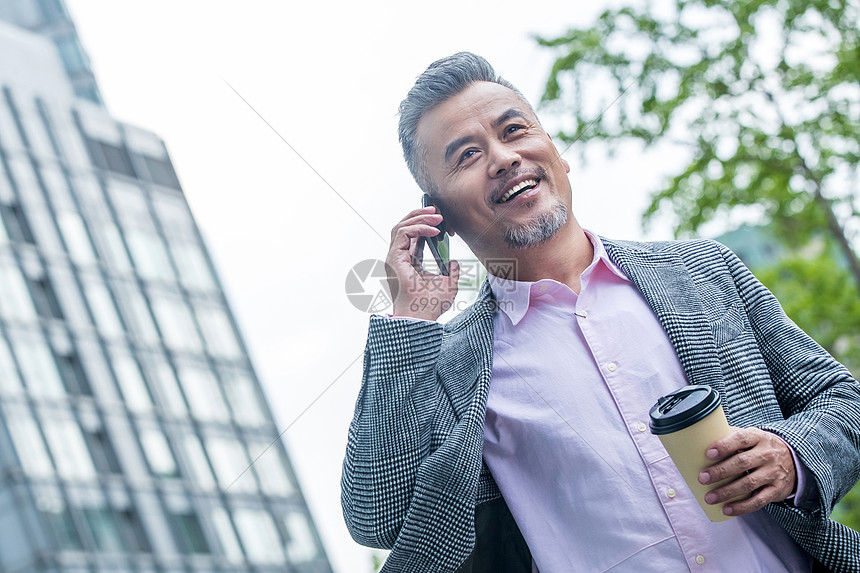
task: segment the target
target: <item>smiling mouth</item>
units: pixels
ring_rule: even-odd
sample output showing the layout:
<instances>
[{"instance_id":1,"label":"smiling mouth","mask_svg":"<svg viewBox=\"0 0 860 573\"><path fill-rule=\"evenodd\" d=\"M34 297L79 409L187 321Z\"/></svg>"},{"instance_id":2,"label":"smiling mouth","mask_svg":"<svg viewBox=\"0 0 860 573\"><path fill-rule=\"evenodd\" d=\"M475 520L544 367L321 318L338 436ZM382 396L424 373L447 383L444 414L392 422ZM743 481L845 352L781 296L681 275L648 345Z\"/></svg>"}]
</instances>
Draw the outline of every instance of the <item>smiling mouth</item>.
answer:
<instances>
[{"instance_id":1,"label":"smiling mouth","mask_svg":"<svg viewBox=\"0 0 860 573\"><path fill-rule=\"evenodd\" d=\"M538 179L530 179L521 182L505 193L496 203L504 203L510 200L520 194L536 187L540 180Z\"/></svg>"}]
</instances>

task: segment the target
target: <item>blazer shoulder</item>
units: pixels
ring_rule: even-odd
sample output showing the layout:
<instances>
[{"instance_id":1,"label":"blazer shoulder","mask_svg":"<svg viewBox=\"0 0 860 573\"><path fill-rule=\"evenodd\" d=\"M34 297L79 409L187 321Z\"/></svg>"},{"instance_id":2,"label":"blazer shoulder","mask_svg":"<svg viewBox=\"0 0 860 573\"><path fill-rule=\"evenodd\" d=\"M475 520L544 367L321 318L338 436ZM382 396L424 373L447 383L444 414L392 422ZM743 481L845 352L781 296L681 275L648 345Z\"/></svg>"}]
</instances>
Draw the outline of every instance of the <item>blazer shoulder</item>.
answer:
<instances>
[{"instance_id":1,"label":"blazer shoulder","mask_svg":"<svg viewBox=\"0 0 860 573\"><path fill-rule=\"evenodd\" d=\"M679 260L691 269L703 266L710 267L716 264L724 265L726 261L737 257L728 247L712 239L699 239L656 241L647 242L635 241L624 241L601 238L611 256L638 261L653 259L660 259Z\"/></svg>"}]
</instances>

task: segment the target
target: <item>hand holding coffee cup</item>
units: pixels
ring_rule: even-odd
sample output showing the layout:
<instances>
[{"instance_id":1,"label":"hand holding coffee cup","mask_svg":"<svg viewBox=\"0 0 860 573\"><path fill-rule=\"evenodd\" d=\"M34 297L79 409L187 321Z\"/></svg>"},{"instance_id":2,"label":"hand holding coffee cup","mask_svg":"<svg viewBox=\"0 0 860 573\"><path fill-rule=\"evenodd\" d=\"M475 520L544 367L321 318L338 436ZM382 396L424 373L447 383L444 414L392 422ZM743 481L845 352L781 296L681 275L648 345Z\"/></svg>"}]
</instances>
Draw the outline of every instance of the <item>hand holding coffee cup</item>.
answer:
<instances>
[{"instance_id":1,"label":"hand holding coffee cup","mask_svg":"<svg viewBox=\"0 0 860 573\"><path fill-rule=\"evenodd\" d=\"M705 497L706 503L722 506L724 514L735 516L757 511L769 503L783 501L795 490L797 481L794 459L786 443L774 434L757 428L738 428L730 426L732 433L710 446L705 455L712 464L698 475L698 482L713 488ZM716 488L712 485L717 482L726 484ZM726 504L731 499L745 500Z\"/></svg>"},{"instance_id":2,"label":"hand holding coffee cup","mask_svg":"<svg viewBox=\"0 0 860 573\"><path fill-rule=\"evenodd\" d=\"M785 499L794 489L796 480L793 459L788 446L773 434L756 428L736 428L729 426L722 408L719 394L710 387L693 385L684 387L659 399L650 412L652 433L658 436L705 513L711 521L721 521L759 509L768 503Z\"/></svg>"}]
</instances>

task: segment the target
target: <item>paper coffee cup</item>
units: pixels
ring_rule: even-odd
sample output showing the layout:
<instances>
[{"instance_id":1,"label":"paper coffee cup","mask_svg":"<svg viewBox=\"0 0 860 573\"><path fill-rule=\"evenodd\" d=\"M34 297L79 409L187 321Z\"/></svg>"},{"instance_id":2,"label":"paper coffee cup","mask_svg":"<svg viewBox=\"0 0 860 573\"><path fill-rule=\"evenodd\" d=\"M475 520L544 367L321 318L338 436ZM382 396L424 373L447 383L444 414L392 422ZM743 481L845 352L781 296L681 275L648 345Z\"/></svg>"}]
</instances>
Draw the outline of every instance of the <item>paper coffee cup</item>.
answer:
<instances>
[{"instance_id":1,"label":"paper coffee cup","mask_svg":"<svg viewBox=\"0 0 860 573\"><path fill-rule=\"evenodd\" d=\"M704 455L710 445L728 435L731 431L723 410L719 393L708 386L689 385L660 398L650 411L650 427L653 434L657 435L708 518L713 522L728 520L732 517L722 514L722 508L728 501L720 504L710 505L704 501L705 494L732 480L727 479L711 484L703 485L698 482L698 476L701 471L715 463ZM744 497L739 497L730 501L735 501Z\"/></svg>"}]
</instances>

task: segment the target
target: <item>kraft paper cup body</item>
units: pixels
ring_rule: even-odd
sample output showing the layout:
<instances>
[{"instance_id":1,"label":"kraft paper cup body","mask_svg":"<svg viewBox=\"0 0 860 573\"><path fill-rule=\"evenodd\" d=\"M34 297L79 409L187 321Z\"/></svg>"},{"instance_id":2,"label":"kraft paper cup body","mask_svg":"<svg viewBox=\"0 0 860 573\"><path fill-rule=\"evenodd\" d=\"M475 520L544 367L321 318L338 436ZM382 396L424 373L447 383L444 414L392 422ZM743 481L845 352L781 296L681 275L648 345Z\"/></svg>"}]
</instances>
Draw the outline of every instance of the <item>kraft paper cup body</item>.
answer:
<instances>
[{"instance_id":1,"label":"kraft paper cup body","mask_svg":"<svg viewBox=\"0 0 860 573\"><path fill-rule=\"evenodd\" d=\"M725 521L733 517L722 514L722 507L728 502L712 505L705 503L704 498L706 493L732 480L725 480L704 486L698 482L698 476L701 471L716 463L705 456L706 450L711 444L728 435L731 431L721 405L703 419L688 427L668 434L658 434L660 440L708 518L713 522ZM729 501L734 501L743 497L739 497Z\"/></svg>"}]
</instances>

